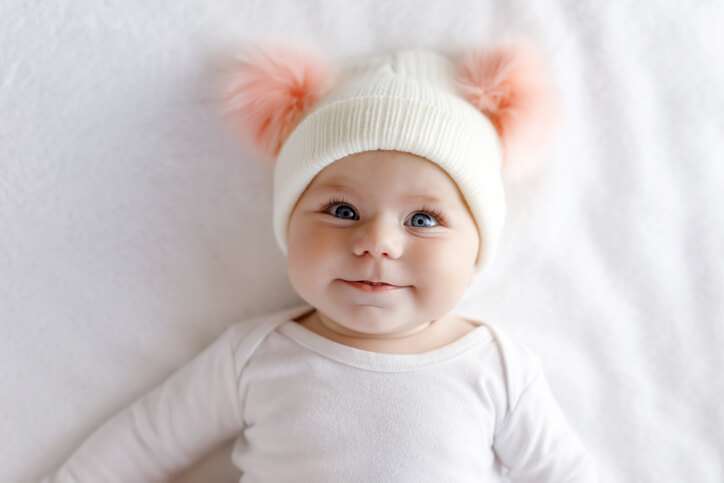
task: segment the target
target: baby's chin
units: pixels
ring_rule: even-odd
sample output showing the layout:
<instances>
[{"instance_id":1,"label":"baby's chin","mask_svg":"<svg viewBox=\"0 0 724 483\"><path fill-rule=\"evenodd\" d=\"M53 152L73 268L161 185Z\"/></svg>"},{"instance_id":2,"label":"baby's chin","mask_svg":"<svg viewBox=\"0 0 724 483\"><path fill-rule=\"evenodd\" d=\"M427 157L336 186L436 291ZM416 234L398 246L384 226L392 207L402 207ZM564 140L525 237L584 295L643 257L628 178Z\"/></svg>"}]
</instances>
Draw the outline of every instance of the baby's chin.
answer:
<instances>
[{"instance_id":1,"label":"baby's chin","mask_svg":"<svg viewBox=\"0 0 724 483\"><path fill-rule=\"evenodd\" d=\"M341 335L360 338L393 338L409 336L417 332L427 326L430 319L405 313L391 306L355 305L344 311L333 310L325 314L326 318L324 322L330 329Z\"/></svg>"}]
</instances>

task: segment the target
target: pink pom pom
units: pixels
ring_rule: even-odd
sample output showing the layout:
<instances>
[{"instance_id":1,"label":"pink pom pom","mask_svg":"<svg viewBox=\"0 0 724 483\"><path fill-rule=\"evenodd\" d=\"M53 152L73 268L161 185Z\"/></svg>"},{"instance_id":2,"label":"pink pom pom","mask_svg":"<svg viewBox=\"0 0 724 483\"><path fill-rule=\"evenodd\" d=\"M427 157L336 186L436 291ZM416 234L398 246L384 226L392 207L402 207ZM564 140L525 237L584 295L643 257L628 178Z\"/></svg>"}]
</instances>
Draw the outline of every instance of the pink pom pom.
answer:
<instances>
[{"instance_id":1,"label":"pink pom pom","mask_svg":"<svg viewBox=\"0 0 724 483\"><path fill-rule=\"evenodd\" d=\"M462 95L489 118L500 136L503 149L503 173L516 179L531 173L549 147L557 122L558 112L555 92L550 85L540 56L530 43L518 42L517 44L489 49L479 49L469 52L459 65L458 87Z\"/></svg>"},{"instance_id":2,"label":"pink pom pom","mask_svg":"<svg viewBox=\"0 0 724 483\"><path fill-rule=\"evenodd\" d=\"M289 135L307 111L332 88L336 75L328 64L318 54L277 43L263 47L256 46L248 49L237 56L229 70L225 85L226 95L224 101L226 112L237 129L263 156L273 161Z\"/></svg>"}]
</instances>

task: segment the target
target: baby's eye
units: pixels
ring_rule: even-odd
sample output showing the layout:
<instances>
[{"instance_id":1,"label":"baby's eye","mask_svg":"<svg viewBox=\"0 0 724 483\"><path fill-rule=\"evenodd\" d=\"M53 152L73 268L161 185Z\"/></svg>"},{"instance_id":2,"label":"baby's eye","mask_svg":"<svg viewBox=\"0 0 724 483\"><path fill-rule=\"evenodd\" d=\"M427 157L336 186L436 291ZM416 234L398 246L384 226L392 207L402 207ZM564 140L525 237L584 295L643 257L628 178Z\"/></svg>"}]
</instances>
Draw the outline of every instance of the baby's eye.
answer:
<instances>
[{"instance_id":1,"label":"baby's eye","mask_svg":"<svg viewBox=\"0 0 724 483\"><path fill-rule=\"evenodd\" d=\"M437 225L438 221L430 214L422 212L417 212L410 218L410 222L411 226L418 227L432 227Z\"/></svg>"},{"instance_id":2,"label":"baby's eye","mask_svg":"<svg viewBox=\"0 0 724 483\"><path fill-rule=\"evenodd\" d=\"M353 220L357 219L356 213L353 208L348 205L344 204L335 204L328 207L325 211L326 212L331 210L331 214L336 217L344 219L348 219Z\"/></svg>"}]
</instances>

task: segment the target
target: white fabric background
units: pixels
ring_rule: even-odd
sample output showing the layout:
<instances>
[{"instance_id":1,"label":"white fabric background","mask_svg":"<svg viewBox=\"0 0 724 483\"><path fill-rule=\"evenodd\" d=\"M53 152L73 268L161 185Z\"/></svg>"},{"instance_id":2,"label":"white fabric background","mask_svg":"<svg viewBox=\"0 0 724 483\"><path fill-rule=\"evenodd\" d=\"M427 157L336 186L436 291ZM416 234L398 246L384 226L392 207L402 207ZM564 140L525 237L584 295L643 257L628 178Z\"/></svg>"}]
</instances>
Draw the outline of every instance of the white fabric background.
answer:
<instances>
[{"instance_id":1,"label":"white fabric background","mask_svg":"<svg viewBox=\"0 0 724 483\"><path fill-rule=\"evenodd\" d=\"M271 167L249 157L221 124L207 94L214 59L226 48L267 33L316 41L338 60L412 45L451 51L488 42L511 30L532 35L553 55L553 69L563 94L565 121L560 142L540 179L509 188L510 215L498 259L469 290L458 312L497 324L539 353L558 401L596 459L604 482L722 482L724 477L721 448L724 443L724 195L724 63L722 59L724 7L721 1L662 2L536 1L215 1L88 1L0 2L0 433L0 482L32 482L61 462L97 426L193 356L236 319L300 304L286 278L283 258L274 242L271 223ZM234 481L222 450L215 461L196 468L182 481Z\"/></svg>"}]
</instances>

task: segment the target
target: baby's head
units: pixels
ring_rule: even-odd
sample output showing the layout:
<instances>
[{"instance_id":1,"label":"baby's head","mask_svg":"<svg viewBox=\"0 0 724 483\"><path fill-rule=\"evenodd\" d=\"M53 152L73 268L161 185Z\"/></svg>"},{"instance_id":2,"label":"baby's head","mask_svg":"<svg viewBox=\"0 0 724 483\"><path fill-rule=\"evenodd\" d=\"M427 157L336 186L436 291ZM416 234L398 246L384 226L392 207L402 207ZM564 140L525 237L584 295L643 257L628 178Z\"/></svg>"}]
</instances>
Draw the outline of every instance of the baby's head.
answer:
<instances>
[{"instance_id":1,"label":"baby's head","mask_svg":"<svg viewBox=\"0 0 724 483\"><path fill-rule=\"evenodd\" d=\"M536 70L535 58L516 47L474 52L460 61L426 50L404 50L367 59L348 65L338 73L310 53L278 46L268 49L250 50L237 66L228 106L241 122L241 132L276 163L274 182L274 229L278 244L287 257L290 280L303 299L331 317L354 318L394 317L411 326L443 316L458 302L475 274L489 261L496 250L506 214L502 174L525 142L542 138L539 125L552 112ZM358 281L383 282L391 286L375 287Z\"/></svg>"}]
</instances>

